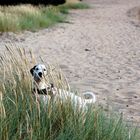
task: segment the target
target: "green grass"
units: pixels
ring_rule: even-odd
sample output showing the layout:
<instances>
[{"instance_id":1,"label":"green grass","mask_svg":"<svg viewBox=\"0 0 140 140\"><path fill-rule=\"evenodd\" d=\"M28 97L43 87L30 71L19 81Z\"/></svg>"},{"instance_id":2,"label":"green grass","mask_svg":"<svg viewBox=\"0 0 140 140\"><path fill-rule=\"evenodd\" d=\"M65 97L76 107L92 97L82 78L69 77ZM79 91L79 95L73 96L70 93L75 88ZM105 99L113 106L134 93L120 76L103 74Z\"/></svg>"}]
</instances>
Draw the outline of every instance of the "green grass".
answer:
<instances>
[{"instance_id":1,"label":"green grass","mask_svg":"<svg viewBox=\"0 0 140 140\"><path fill-rule=\"evenodd\" d=\"M88 4L84 3L79 3L71 4L73 3L68 3L60 6L58 6L61 12L65 14L68 14L69 13L69 9L89 9L90 7Z\"/></svg>"},{"instance_id":2,"label":"green grass","mask_svg":"<svg viewBox=\"0 0 140 140\"><path fill-rule=\"evenodd\" d=\"M87 4L85 3L74 3L76 4L70 3L65 4L58 7L62 8L73 9L87 9L91 7Z\"/></svg>"},{"instance_id":3,"label":"green grass","mask_svg":"<svg viewBox=\"0 0 140 140\"><path fill-rule=\"evenodd\" d=\"M34 58L32 53L27 53L27 51L19 48L15 49L8 47L6 53L0 56L0 64L1 68L0 75L0 108L1 106L0 115L0 139L3 140L140 140L139 134L136 129L132 127L130 128L126 127L126 125L123 121L121 116L118 116L113 113L108 113L108 115L102 110L95 106L90 106L86 114L84 114L78 109L74 111L71 104L69 100L65 103L53 103L51 102L45 105L37 102L35 98L32 94L32 78L29 72L30 68L36 63L36 59ZM49 65L49 75L47 76L47 80L53 82L57 87L68 88L67 80L63 77L62 71Z\"/></svg>"},{"instance_id":4,"label":"green grass","mask_svg":"<svg viewBox=\"0 0 140 140\"><path fill-rule=\"evenodd\" d=\"M47 6L49 7L39 6L26 5L12 6L6 6L0 7L0 31L2 32L6 32L10 31L15 32L25 30L37 30L42 28L46 28L54 25L57 23L65 22L66 18L66 14L70 13L69 12L69 9L83 9L88 8L87 4L80 3L78 4L65 4L61 6Z\"/></svg>"}]
</instances>

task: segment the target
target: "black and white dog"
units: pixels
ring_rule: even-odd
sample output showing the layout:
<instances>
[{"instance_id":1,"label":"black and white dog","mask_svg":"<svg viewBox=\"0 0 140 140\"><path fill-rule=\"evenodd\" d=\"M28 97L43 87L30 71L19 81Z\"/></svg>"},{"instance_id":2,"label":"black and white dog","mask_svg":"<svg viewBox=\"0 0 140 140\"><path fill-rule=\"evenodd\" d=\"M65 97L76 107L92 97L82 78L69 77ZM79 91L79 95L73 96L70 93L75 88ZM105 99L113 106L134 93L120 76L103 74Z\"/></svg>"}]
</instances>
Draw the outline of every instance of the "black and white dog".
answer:
<instances>
[{"instance_id":1,"label":"black and white dog","mask_svg":"<svg viewBox=\"0 0 140 140\"><path fill-rule=\"evenodd\" d=\"M40 100L41 100L46 103L51 100L51 99L55 101L59 100L63 102L66 102L67 99L71 99L70 100L72 104L72 105L77 106L80 108L87 108L87 104L95 103L96 102L96 98L95 94L91 92L87 92L83 93L83 97L81 95L81 97L74 94L73 92L67 91L63 89L59 89L55 88L53 84L46 84L45 80L45 76L48 74L48 70L46 66L42 64L37 64L39 65L35 65L32 69L31 67L30 71L32 75L34 80L33 83L33 91L36 97ZM83 98L89 95L91 98L89 99Z\"/></svg>"}]
</instances>

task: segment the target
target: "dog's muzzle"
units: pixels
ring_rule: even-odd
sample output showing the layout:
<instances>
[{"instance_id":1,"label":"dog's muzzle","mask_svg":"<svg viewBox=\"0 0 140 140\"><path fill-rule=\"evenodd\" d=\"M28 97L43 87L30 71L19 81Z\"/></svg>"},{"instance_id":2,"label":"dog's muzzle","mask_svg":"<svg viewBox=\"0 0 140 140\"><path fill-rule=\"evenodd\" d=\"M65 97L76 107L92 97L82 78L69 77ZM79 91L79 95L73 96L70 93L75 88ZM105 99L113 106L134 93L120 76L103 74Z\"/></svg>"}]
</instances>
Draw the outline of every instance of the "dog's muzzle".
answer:
<instances>
[{"instance_id":1,"label":"dog's muzzle","mask_svg":"<svg viewBox=\"0 0 140 140\"><path fill-rule=\"evenodd\" d=\"M38 75L41 79L43 74L42 73L42 72L39 72Z\"/></svg>"},{"instance_id":2,"label":"dog's muzzle","mask_svg":"<svg viewBox=\"0 0 140 140\"><path fill-rule=\"evenodd\" d=\"M41 72L37 73L35 73L34 76L34 80L37 82L41 81L41 80L43 77L43 73Z\"/></svg>"}]
</instances>

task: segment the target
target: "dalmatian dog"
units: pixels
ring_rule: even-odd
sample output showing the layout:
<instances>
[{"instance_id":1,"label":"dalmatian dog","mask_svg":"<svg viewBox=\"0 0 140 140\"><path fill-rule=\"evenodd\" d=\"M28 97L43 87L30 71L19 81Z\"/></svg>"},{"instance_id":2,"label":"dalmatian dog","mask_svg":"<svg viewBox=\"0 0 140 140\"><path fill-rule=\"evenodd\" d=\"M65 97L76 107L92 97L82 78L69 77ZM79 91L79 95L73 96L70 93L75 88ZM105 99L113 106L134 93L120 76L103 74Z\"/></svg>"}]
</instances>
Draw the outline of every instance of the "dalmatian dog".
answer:
<instances>
[{"instance_id":1,"label":"dalmatian dog","mask_svg":"<svg viewBox=\"0 0 140 140\"><path fill-rule=\"evenodd\" d=\"M39 65L35 65L32 69L31 67L30 72L32 74L33 78L33 92L34 94L37 98L45 103L46 103L51 100L56 101L58 100L62 102L66 102L68 98L74 107L78 106L80 108L87 108L87 105L90 104L94 103L96 102L96 98L95 94L91 92L87 92L83 93L83 96L78 96L73 93L74 92L67 91L63 89L59 89L55 87L54 86L51 82L51 84L46 84L45 79L46 75L48 74L48 70L46 66L43 64L37 64ZM88 99L86 98L84 98L88 96L92 97Z\"/></svg>"}]
</instances>

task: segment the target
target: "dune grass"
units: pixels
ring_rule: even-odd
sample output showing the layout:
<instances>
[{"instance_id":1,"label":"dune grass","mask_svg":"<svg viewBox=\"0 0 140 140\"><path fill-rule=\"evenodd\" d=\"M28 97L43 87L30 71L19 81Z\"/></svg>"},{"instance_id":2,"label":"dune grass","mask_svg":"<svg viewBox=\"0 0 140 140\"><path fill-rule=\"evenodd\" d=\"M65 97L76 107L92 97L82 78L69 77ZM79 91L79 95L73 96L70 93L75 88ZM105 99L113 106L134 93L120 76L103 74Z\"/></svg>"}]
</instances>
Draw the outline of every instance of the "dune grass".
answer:
<instances>
[{"instance_id":1,"label":"dune grass","mask_svg":"<svg viewBox=\"0 0 140 140\"><path fill-rule=\"evenodd\" d=\"M81 9L88 8L88 6L87 5L83 3L78 3L80 4L65 4L61 6L46 6L48 7L42 6L23 5L13 6L1 6L0 9L0 32L6 32L10 31L15 32L25 30L30 30L32 31L37 30L42 28L46 28L51 26L57 23L65 22L66 20L66 14L70 13L69 12L69 9Z\"/></svg>"},{"instance_id":2,"label":"dune grass","mask_svg":"<svg viewBox=\"0 0 140 140\"><path fill-rule=\"evenodd\" d=\"M64 7L68 9L87 9L91 7L89 5L85 3L80 2L78 3L69 3L62 5L58 6L60 7Z\"/></svg>"},{"instance_id":3,"label":"dune grass","mask_svg":"<svg viewBox=\"0 0 140 140\"><path fill-rule=\"evenodd\" d=\"M89 106L89 109L85 115L83 112L78 110L73 111L70 101L64 104L59 102L55 103L51 102L45 105L37 102L35 98L32 94L32 80L31 76L29 72L30 68L36 63L36 59L33 57L32 53L27 53L27 51L19 48L13 49L7 47L6 53L0 56L0 65L1 69L0 74L0 128L0 139L3 140L66 140L139 140L139 134L135 128L128 128L123 121L121 116L119 117L112 114L107 114L102 110L95 106ZM70 89L67 82L60 70L53 67L49 65L49 71L48 80L55 83L57 87Z\"/></svg>"}]
</instances>

